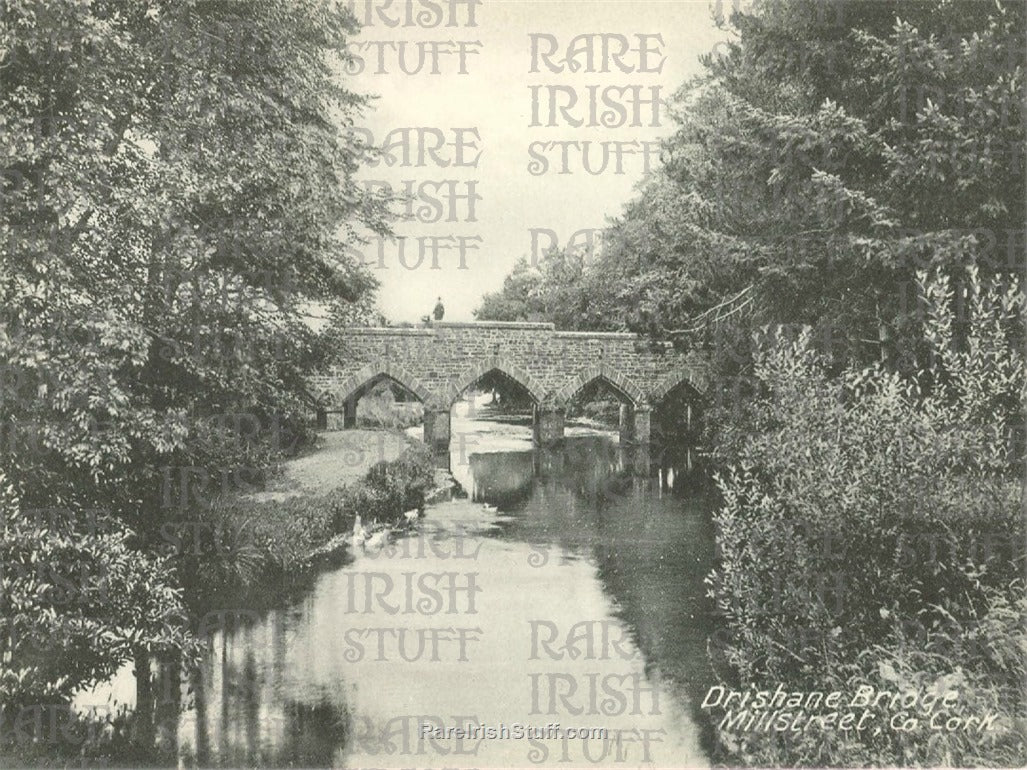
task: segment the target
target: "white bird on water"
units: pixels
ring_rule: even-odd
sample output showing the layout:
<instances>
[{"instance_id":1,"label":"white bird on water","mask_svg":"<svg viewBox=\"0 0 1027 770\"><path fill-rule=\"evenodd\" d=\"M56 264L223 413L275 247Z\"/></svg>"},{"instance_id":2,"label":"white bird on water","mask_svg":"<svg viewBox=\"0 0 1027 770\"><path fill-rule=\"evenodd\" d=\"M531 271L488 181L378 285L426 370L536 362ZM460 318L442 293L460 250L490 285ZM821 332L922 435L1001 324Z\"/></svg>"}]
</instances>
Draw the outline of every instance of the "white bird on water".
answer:
<instances>
[{"instance_id":1,"label":"white bird on water","mask_svg":"<svg viewBox=\"0 0 1027 770\"><path fill-rule=\"evenodd\" d=\"M419 510L415 508L408 511L403 514L408 524L412 524L419 518L420 512Z\"/></svg>"}]
</instances>

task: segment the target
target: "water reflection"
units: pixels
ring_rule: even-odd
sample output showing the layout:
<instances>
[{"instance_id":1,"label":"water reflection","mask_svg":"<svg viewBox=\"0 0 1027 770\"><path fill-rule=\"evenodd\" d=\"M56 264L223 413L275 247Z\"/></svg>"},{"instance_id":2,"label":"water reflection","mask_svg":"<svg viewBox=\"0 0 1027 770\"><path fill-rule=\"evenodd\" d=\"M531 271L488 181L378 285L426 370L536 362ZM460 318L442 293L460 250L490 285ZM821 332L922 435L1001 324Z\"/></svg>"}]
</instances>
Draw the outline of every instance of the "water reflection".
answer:
<instances>
[{"instance_id":1,"label":"water reflection","mask_svg":"<svg viewBox=\"0 0 1027 770\"><path fill-rule=\"evenodd\" d=\"M184 765L345 767L586 765L607 766L695 766L706 762L696 702L710 678L704 651L710 622L702 583L712 560L711 526L694 476L679 465L667 465L648 476L637 475L638 456L601 436L568 438L560 450L533 451L513 432L500 445L517 451L477 452L450 462L468 497L433 506L417 527L378 552L358 554L352 563L323 573L304 599L240 627L216 630L194 685L193 700L178 723L179 754ZM606 728L606 737L487 740L476 736L426 734L425 727L456 727L470 722L494 727L520 725Z\"/></svg>"}]
</instances>

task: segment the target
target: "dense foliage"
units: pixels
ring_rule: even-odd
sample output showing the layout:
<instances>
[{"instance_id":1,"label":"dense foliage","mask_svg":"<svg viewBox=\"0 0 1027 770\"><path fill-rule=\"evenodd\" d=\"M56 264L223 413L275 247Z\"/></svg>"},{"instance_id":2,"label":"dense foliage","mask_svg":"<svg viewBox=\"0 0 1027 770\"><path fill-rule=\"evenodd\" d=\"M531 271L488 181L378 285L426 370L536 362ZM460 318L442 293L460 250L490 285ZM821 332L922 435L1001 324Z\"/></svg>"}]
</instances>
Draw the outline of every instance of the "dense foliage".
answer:
<instances>
[{"instance_id":1,"label":"dense foliage","mask_svg":"<svg viewBox=\"0 0 1027 770\"><path fill-rule=\"evenodd\" d=\"M346 254L358 227L383 228L381 202L364 198L352 177L364 150L341 130L365 104L340 83L346 40L356 26L341 5L313 0L269 0L251 3L198 0L55 0L45 3L4 0L0 4L0 311L0 457L4 490L0 544L0 615L13 623L1 633L3 703L44 703L112 673L131 654L187 645L173 562L149 555L163 522L185 518L196 494L205 496L261 474L271 456L300 439L303 378L323 352L302 317L311 301L346 304L365 298L374 281ZM53 592L54 577L24 575L27 564L77 578L67 591ZM41 669L26 640L52 634L52 654ZM96 592L90 575L104 572L106 590Z\"/></svg>"},{"instance_id":2,"label":"dense foliage","mask_svg":"<svg viewBox=\"0 0 1027 770\"><path fill-rule=\"evenodd\" d=\"M3 705L12 714L25 707L66 701L82 683L99 681L113 673L112 665L131 658L140 646L151 653L191 649L181 591L169 585L165 576L170 566L166 559L138 553L128 546L126 530L104 513L92 512L87 525L68 508L26 509L0 473L0 500L4 507L4 531L0 543L3 577Z\"/></svg>"},{"instance_id":3,"label":"dense foliage","mask_svg":"<svg viewBox=\"0 0 1027 770\"><path fill-rule=\"evenodd\" d=\"M718 352L716 362L725 376L749 370L751 330L767 323L811 325L819 345L839 363L880 359L913 368L922 349L916 328L915 272L937 266L956 276L962 267L976 263L985 275L1022 271L1025 208L1024 49L1027 37L1023 2L853 0L834 4L811 0L755 3L731 17L729 42L704 59L705 72L682 86L669 104L678 129L663 145L662 163L641 185L639 195L605 231L596 252L554 251L534 265L524 261L513 270L502 290L485 298L477 317L498 319L543 318L570 328L629 329L676 340L682 346L706 344Z\"/></svg>"},{"instance_id":4,"label":"dense foliage","mask_svg":"<svg viewBox=\"0 0 1027 770\"><path fill-rule=\"evenodd\" d=\"M559 329L604 329L604 319L595 316L591 308L592 297L591 284L591 251L572 249L551 249L535 264L524 258L518 260L510 274L505 278L502 290L485 294L475 315L478 320L510 321L547 321L555 323Z\"/></svg>"},{"instance_id":5,"label":"dense foliage","mask_svg":"<svg viewBox=\"0 0 1027 770\"><path fill-rule=\"evenodd\" d=\"M664 148L664 164L606 235L606 267L618 270L624 285L616 304L670 330L695 326L695 316L751 288L747 311L759 322L812 324L820 340L829 334L841 356L860 358L903 355L907 327L914 336L914 272L930 266L957 269L975 263L988 273L1019 269L1022 255L1022 216L1025 205L1023 85L1024 5L1016 2L852 2L829 4L806 0L757 5L758 13L733 17L736 35L726 50L706 59L707 73L682 87L671 107L680 127Z\"/></svg>"},{"instance_id":6,"label":"dense foliage","mask_svg":"<svg viewBox=\"0 0 1027 770\"><path fill-rule=\"evenodd\" d=\"M1017 433L1027 417L1027 363L1020 344L1027 302L1018 284L985 283L971 270L967 345L956 344L953 293L946 279L936 277L924 286L924 332L935 356L917 381L889 372L880 365L847 368L838 378L829 376L823 356L813 350L809 336L771 342L757 358L757 373L767 393L750 407L750 423L721 448L732 466L719 480L724 502L715 518L720 561L711 589L730 632L720 658L745 686L854 692L861 683L884 689L956 692L959 699L950 714L1002 716L988 734L883 731L882 735L852 737L816 731L780 737L765 733L721 734L724 744L749 763L799 765L929 764L1022 766L1027 756L1021 721L1027 702L1022 686L1027 670L1027 595L1024 590L1025 536ZM897 711L881 709L882 725Z\"/></svg>"}]
</instances>

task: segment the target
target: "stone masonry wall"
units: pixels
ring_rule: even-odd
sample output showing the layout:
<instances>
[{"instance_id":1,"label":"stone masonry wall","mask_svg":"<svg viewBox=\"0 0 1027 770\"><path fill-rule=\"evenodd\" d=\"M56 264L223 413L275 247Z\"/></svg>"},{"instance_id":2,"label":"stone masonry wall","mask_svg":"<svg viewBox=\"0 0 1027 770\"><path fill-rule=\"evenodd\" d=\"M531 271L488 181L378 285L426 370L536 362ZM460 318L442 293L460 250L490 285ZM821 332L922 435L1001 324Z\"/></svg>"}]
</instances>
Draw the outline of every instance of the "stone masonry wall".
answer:
<instances>
[{"instance_id":1,"label":"stone masonry wall","mask_svg":"<svg viewBox=\"0 0 1027 770\"><path fill-rule=\"evenodd\" d=\"M385 375L399 382L432 408L448 409L463 390L489 371L497 370L520 383L537 403L560 407L596 378L605 379L631 406L656 406L669 391L683 382L701 394L706 388L706 366L696 355L682 355L667 345L655 346L634 334L556 331L551 323L481 322L471 323L439 322L425 328L350 328L340 342L335 363L328 371L310 378L312 394L327 411L341 409L344 401L361 392L369 382Z\"/></svg>"}]
</instances>

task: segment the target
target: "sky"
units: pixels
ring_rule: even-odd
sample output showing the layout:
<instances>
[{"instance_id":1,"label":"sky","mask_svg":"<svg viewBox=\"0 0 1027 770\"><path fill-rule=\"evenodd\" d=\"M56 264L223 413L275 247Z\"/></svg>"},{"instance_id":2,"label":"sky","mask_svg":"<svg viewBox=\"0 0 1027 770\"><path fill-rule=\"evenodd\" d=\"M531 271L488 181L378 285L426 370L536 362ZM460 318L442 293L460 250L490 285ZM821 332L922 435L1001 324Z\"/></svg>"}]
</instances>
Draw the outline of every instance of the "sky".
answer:
<instances>
[{"instance_id":1,"label":"sky","mask_svg":"<svg viewBox=\"0 0 1027 770\"><path fill-rule=\"evenodd\" d=\"M362 254L380 283L378 307L391 322L416 321L431 312L439 296L446 307L445 320L470 321L484 293L498 290L519 257L536 258L549 246L584 242L629 200L646 167L659 162L655 141L674 129L660 103L700 69L698 58L727 37L714 21L715 0L608 0L355 0L352 7L363 27L350 46L357 58L346 82L352 89L378 97L357 125L379 146L390 136L388 158L394 162L362 169L358 178L372 189L385 183L414 193L413 218L393 225L402 242L370 242Z\"/></svg>"}]
</instances>

